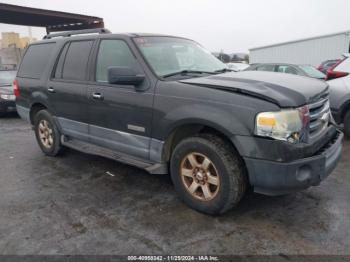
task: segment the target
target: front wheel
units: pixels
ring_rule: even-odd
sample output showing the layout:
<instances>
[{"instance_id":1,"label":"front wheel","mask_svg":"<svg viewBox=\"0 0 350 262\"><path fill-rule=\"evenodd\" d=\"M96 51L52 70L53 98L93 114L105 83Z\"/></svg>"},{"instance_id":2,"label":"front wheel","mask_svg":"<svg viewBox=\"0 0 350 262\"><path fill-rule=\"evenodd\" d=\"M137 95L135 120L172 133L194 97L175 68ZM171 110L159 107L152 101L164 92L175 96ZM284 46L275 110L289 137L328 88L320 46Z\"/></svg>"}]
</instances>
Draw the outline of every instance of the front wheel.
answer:
<instances>
[{"instance_id":1,"label":"front wheel","mask_svg":"<svg viewBox=\"0 0 350 262\"><path fill-rule=\"evenodd\" d=\"M37 141L41 149L46 155L51 156L55 156L61 152L62 148L60 138L60 133L55 123L51 114L46 110L41 110L35 115L34 124L34 128Z\"/></svg>"},{"instance_id":2,"label":"front wheel","mask_svg":"<svg viewBox=\"0 0 350 262\"><path fill-rule=\"evenodd\" d=\"M233 207L240 201L244 194L247 186L247 180L244 166L238 154L231 145L220 138L212 135L202 135L204 136L193 137L185 139L176 146L173 152L170 165L172 179L176 190L185 203L194 209L201 212L213 215L221 214Z\"/></svg>"}]
</instances>

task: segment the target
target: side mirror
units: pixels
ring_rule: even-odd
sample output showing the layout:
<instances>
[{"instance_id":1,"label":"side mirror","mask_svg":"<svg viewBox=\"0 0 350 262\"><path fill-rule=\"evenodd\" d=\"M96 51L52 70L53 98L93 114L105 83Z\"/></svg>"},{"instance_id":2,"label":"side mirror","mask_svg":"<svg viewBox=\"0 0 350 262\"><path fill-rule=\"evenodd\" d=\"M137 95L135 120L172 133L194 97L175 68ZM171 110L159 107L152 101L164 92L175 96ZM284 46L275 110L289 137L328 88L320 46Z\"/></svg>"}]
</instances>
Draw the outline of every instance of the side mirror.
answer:
<instances>
[{"instance_id":1,"label":"side mirror","mask_svg":"<svg viewBox=\"0 0 350 262\"><path fill-rule=\"evenodd\" d=\"M137 73L134 69L127 67L120 67L114 66L108 68L108 83L112 84L127 85L132 85L136 86L140 84L144 81L145 77L144 75L137 74Z\"/></svg>"}]
</instances>

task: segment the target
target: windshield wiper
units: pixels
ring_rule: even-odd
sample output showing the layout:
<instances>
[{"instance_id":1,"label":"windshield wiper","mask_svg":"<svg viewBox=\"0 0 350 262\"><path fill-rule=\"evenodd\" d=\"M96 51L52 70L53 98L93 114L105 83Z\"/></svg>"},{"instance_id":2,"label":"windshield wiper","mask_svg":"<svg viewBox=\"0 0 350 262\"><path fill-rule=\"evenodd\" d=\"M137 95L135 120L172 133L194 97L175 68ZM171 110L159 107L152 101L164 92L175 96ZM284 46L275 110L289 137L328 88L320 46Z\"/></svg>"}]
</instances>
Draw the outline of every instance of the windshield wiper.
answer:
<instances>
[{"instance_id":1,"label":"windshield wiper","mask_svg":"<svg viewBox=\"0 0 350 262\"><path fill-rule=\"evenodd\" d=\"M222 68L224 69L220 69L213 72L218 73L232 72L236 72L234 70L227 68Z\"/></svg>"},{"instance_id":2,"label":"windshield wiper","mask_svg":"<svg viewBox=\"0 0 350 262\"><path fill-rule=\"evenodd\" d=\"M183 71L179 71L163 75L162 77L165 78L177 75L195 74L215 74L215 72L204 71L196 70L181 70Z\"/></svg>"}]
</instances>

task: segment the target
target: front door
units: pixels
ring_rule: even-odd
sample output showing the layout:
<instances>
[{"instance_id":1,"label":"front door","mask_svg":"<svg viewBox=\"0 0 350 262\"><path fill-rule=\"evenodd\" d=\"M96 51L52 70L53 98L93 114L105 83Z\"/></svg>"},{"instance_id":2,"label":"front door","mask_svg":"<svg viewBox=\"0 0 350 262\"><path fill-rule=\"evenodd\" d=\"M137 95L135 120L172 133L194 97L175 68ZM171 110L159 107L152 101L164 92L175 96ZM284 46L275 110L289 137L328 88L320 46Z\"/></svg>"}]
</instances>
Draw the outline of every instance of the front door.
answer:
<instances>
[{"instance_id":1,"label":"front door","mask_svg":"<svg viewBox=\"0 0 350 262\"><path fill-rule=\"evenodd\" d=\"M106 147L115 151L143 159L149 159L149 150L151 133L153 94L153 90L147 77L143 83L145 91L137 91L133 85L123 85L109 84L107 80L107 71L109 67L114 66L130 67L136 70L139 74L144 74L143 70L126 42L120 39L101 39L96 52L96 58L93 83L89 85L88 89L89 105L88 111L89 119L89 129L90 141L95 144L101 146Z\"/></svg>"}]
</instances>

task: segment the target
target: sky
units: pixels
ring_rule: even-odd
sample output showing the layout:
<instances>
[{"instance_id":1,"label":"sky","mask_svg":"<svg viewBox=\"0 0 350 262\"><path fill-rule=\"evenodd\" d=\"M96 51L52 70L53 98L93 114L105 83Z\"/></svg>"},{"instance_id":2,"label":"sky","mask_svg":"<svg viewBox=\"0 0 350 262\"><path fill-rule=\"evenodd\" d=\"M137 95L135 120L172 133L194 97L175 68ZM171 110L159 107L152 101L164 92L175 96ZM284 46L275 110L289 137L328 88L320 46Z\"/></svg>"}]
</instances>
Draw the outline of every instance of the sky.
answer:
<instances>
[{"instance_id":1,"label":"sky","mask_svg":"<svg viewBox=\"0 0 350 262\"><path fill-rule=\"evenodd\" d=\"M21 0L1 1L1 2L11 4L96 16L104 18L106 28L114 32L137 32L169 34L186 37L197 41L211 51L223 51L227 53L238 52L248 52L249 48L331 33L350 30L350 18L349 14L350 0L204 0L101 0L97 1L75 0L33 0L29 1ZM0 32L15 31L24 35L28 34L28 28L4 24L0 24ZM45 30L38 28L33 28L33 35L40 39L45 34Z\"/></svg>"}]
</instances>

